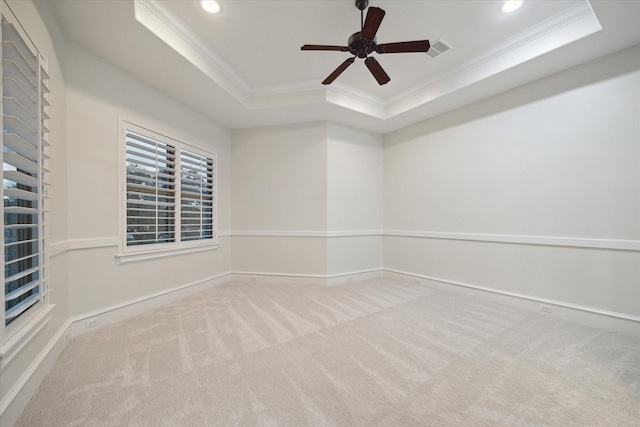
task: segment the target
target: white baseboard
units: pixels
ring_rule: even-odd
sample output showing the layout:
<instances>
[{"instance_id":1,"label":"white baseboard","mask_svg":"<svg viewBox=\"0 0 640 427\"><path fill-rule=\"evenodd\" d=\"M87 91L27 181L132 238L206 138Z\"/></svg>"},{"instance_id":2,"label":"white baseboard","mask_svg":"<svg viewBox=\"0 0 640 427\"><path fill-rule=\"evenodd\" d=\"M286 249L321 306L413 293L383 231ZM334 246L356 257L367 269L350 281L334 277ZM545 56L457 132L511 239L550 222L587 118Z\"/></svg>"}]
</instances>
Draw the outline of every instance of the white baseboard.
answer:
<instances>
[{"instance_id":1,"label":"white baseboard","mask_svg":"<svg viewBox=\"0 0 640 427\"><path fill-rule=\"evenodd\" d=\"M340 273L331 275L308 275L292 273L248 272L236 271L232 272L233 281L257 282L266 283L275 283L298 284L321 286L329 286L381 277L383 276L383 272L382 268L374 269L349 272Z\"/></svg>"},{"instance_id":2,"label":"white baseboard","mask_svg":"<svg viewBox=\"0 0 640 427\"><path fill-rule=\"evenodd\" d=\"M0 425L6 426L14 425L65 347L69 339L127 319L134 316L232 281L253 281L259 277L262 283L300 283L326 286L359 281L383 276L383 269L349 272L331 275L307 275L241 272L226 273L177 287L73 317L67 320L0 403ZM95 327L87 328L87 320L96 321Z\"/></svg>"},{"instance_id":3,"label":"white baseboard","mask_svg":"<svg viewBox=\"0 0 640 427\"><path fill-rule=\"evenodd\" d=\"M384 277L409 281L413 282L417 280L434 288L446 291L455 292L493 301L522 309L556 317L565 320L589 326L634 336L640 336L640 317L584 306L527 295L514 293L440 278L384 268ZM551 313L541 312L541 304L550 307Z\"/></svg>"},{"instance_id":4,"label":"white baseboard","mask_svg":"<svg viewBox=\"0 0 640 427\"><path fill-rule=\"evenodd\" d=\"M83 314L70 318L70 337L72 338L127 319L154 309L215 287L219 286L232 280L232 275L229 272L197 281L131 300L91 312ZM95 321L95 326L87 327L87 320Z\"/></svg>"},{"instance_id":5,"label":"white baseboard","mask_svg":"<svg viewBox=\"0 0 640 427\"><path fill-rule=\"evenodd\" d=\"M0 425L5 426L13 426L17 421L23 411L31 399L35 394L43 381L66 346L68 339L68 330L70 326L70 321L66 321L63 325L55 334L19 379L0 402Z\"/></svg>"},{"instance_id":6,"label":"white baseboard","mask_svg":"<svg viewBox=\"0 0 640 427\"><path fill-rule=\"evenodd\" d=\"M382 277L388 277L402 280L419 281L433 288L470 295L531 311L540 312L540 304L551 306L552 313L543 313L565 320L640 337L640 317L618 313L525 295L428 276L390 269L378 269L348 272L331 275L306 275L283 273L245 272L229 272L101 309L71 318L62 326L0 403L0 425L12 426L16 421L50 370L67 343L68 339L120 321L232 281L309 284L323 286L340 284ZM90 319L98 321L95 327L87 328L85 322Z\"/></svg>"},{"instance_id":7,"label":"white baseboard","mask_svg":"<svg viewBox=\"0 0 640 427\"><path fill-rule=\"evenodd\" d=\"M212 288L231 281L231 273L226 273L176 287L140 298L128 301L68 319L58 331L0 403L0 426L10 426L14 425L61 353L64 349L69 339L121 321L134 316ZM86 319L96 320L96 327L86 328Z\"/></svg>"},{"instance_id":8,"label":"white baseboard","mask_svg":"<svg viewBox=\"0 0 640 427\"><path fill-rule=\"evenodd\" d=\"M384 276L384 272L381 268L379 269L375 269L355 272L349 273L343 273L335 275L331 275L327 277L326 281L327 281L326 285L331 286L347 283L355 282L373 279L380 278Z\"/></svg>"}]
</instances>

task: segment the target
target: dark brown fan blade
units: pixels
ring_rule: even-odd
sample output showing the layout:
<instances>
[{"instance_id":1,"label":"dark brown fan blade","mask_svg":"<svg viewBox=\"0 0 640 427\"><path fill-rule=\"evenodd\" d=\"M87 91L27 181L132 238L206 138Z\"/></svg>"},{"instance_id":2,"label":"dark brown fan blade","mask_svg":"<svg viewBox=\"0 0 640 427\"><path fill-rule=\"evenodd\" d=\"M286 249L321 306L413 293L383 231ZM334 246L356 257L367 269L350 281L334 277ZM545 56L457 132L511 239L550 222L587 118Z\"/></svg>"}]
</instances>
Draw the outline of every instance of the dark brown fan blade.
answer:
<instances>
[{"instance_id":1,"label":"dark brown fan blade","mask_svg":"<svg viewBox=\"0 0 640 427\"><path fill-rule=\"evenodd\" d=\"M390 78L375 58L371 57L365 58L365 64L379 84L383 85L389 82Z\"/></svg>"},{"instance_id":2,"label":"dark brown fan blade","mask_svg":"<svg viewBox=\"0 0 640 427\"><path fill-rule=\"evenodd\" d=\"M393 53L420 52L427 52L430 48L430 42L427 40L421 40L419 41L412 41L392 43L380 44L376 46L376 52L380 54Z\"/></svg>"},{"instance_id":3,"label":"dark brown fan blade","mask_svg":"<svg viewBox=\"0 0 640 427\"><path fill-rule=\"evenodd\" d=\"M324 85L326 85L330 84L343 72L354 62L355 58L353 57L354 58L350 58L345 61L321 83Z\"/></svg>"},{"instance_id":4,"label":"dark brown fan blade","mask_svg":"<svg viewBox=\"0 0 640 427\"><path fill-rule=\"evenodd\" d=\"M369 41L373 41L374 38L383 19L385 15L385 11L377 7L369 7L363 28L361 32L361 37Z\"/></svg>"},{"instance_id":5,"label":"dark brown fan blade","mask_svg":"<svg viewBox=\"0 0 640 427\"><path fill-rule=\"evenodd\" d=\"M302 45L301 50L325 51L340 51L345 52L349 51L349 48L344 46L319 45Z\"/></svg>"}]
</instances>

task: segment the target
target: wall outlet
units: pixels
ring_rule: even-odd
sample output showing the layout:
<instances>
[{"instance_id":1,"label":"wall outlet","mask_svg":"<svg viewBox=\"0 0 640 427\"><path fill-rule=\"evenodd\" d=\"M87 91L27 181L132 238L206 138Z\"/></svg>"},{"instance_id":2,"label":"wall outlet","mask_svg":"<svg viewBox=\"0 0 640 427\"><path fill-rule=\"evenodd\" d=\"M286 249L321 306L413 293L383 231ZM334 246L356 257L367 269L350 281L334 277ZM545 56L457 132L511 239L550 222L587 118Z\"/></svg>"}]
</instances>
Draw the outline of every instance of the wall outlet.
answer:
<instances>
[{"instance_id":1,"label":"wall outlet","mask_svg":"<svg viewBox=\"0 0 640 427\"><path fill-rule=\"evenodd\" d=\"M98 319L96 318L91 318L93 319L88 319L86 322L86 329L96 327L98 324Z\"/></svg>"},{"instance_id":2,"label":"wall outlet","mask_svg":"<svg viewBox=\"0 0 640 427\"><path fill-rule=\"evenodd\" d=\"M348 278L347 276L347 282L353 282L353 277L349 276Z\"/></svg>"},{"instance_id":3,"label":"wall outlet","mask_svg":"<svg viewBox=\"0 0 640 427\"><path fill-rule=\"evenodd\" d=\"M405 281L406 279L404 275L401 275L400 278L400 280Z\"/></svg>"},{"instance_id":4,"label":"wall outlet","mask_svg":"<svg viewBox=\"0 0 640 427\"><path fill-rule=\"evenodd\" d=\"M250 280L254 282L257 281L257 277L255 276L251 276Z\"/></svg>"},{"instance_id":5,"label":"wall outlet","mask_svg":"<svg viewBox=\"0 0 640 427\"><path fill-rule=\"evenodd\" d=\"M419 278L414 278L414 283L418 284L422 282L421 281Z\"/></svg>"},{"instance_id":6,"label":"wall outlet","mask_svg":"<svg viewBox=\"0 0 640 427\"><path fill-rule=\"evenodd\" d=\"M541 304L540 307L540 311L548 313L552 313L552 307L548 305Z\"/></svg>"}]
</instances>

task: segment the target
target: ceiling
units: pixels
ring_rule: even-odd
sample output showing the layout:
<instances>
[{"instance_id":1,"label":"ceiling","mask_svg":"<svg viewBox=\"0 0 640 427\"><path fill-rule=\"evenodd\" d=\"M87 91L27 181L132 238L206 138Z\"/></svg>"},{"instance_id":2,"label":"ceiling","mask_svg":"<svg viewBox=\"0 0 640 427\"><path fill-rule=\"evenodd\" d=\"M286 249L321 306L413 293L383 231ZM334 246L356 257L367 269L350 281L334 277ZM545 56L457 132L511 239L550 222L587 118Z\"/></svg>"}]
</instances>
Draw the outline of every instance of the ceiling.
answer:
<instances>
[{"instance_id":1,"label":"ceiling","mask_svg":"<svg viewBox=\"0 0 640 427\"><path fill-rule=\"evenodd\" d=\"M527 0L521 9L511 14L500 13L502 1L370 0L370 5L385 9L386 15L377 34L378 43L428 39L433 43L440 38L450 45L451 49L434 58L422 53L375 55L392 80L380 87L359 59L330 86L319 83L350 55L340 52L300 51L302 44L346 45L348 37L360 28L360 14L352 0L295 0L277 1L221 0L222 12L216 16L204 12L196 0L111 0L95 1L57 0L40 6L51 8L67 38L190 107L231 128L240 128L311 121L330 120L380 133L386 133L573 66L640 43L640 1Z\"/></svg>"}]
</instances>

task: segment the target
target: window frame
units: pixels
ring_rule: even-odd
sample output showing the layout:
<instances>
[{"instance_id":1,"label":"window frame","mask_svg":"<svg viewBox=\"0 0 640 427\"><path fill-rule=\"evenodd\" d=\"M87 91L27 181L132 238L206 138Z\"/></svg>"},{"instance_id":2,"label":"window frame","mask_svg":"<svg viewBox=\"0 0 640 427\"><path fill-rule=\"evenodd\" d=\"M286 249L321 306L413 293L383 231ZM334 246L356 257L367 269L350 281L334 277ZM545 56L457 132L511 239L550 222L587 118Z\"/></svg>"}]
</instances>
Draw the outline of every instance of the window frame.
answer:
<instances>
[{"instance_id":1,"label":"window frame","mask_svg":"<svg viewBox=\"0 0 640 427\"><path fill-rule=\"evenodd\" d=\"M8 181L17 183L15 187L3 188L3 197L14 193L17 200L13 207L26 207L37 210L32 214L36 222L24 222L19 218L17 223L7 225L4 202L2 208L2 225L4 237L1 244L5 260L5 274L3 282L2 311L0 329L0 370L51 320L51 313L55 305L50 303L50 244L51 210L49 196L50 177L49 164L50 147L49 136L50 117L48 111L50 78L47 73L47 61L6 1L1 1L0 8L3 22L7 22L7 42L14 46L14 53L7 56L7 61L24 64L16 65L13 72L8 71L7 76L19 76L16 72L23 66L31 67L36 76L36 84L21 70L24 79L17 85L30 84L34 91L35 100L26 92L22 95L10 95L5 99L4 87L0 90L3 96L1 105L3 128L2 146L3 176L6 180L5 163L10 166L7 171L16 171ZM23 266L19 273L31 271L38 276L25 286L20 296L37 288L36 301L18 314L7 324L6 298L13 292L6 292L7 274L6 246L7 230L30 229L30 239L18 238L17 242L24 241L36 246L34 251L9 263L31 263L35 261L35 265ZM21 167L16 163L21 155L35 164L36 172L21 171L27 175L20 176ZM12 116L14 122L21 122L24 127L22 131L13 130L5 134L5 118ZM34 136L35 147L30 137L18 135L28 128ZM13 115L5 114L5 100L13 111ZM5 153L13 153L13 160L5 160ZM35 113L29 111L29 104L37 106ZM8 49L4 42L4 23L1 37L3 46ZM34 225L29 227L16 228L17 224ZM12 131L17 135L6 141ZM4 48L2 59L5 64ZM34 59L26 59L29 54Z\"/></svg>"},{"instance_id":2,"label":"window frame","mask_svg":"<svg viewBox=\"0 0 640 427\"><path fill-rule=\"evenodd\" d=\"M149 259L214 249L219 246L217 227L217 218L218 214L217 203L217 173L218 165L216 153L189 142L169 136L169 132L158 131L158 126L139 125L139 120L131 120L119 116L118 141L118 252L116 256L119 263ZM153 243L137 245L127 245L127 135L128 131L144 136L175 148L175 155L174 172L176 176L174 193L176 208L173 220L175 241L164 243ZM182 241L181 193L180 183L181 171L181 153L183 149L212 160L212 177L213 181L212 190L212 215L213 221L211 238Z\"/></svg>"}]
</instances>

